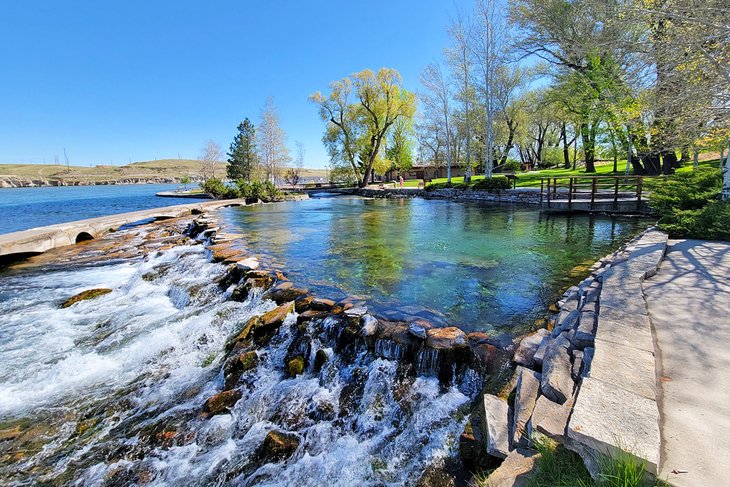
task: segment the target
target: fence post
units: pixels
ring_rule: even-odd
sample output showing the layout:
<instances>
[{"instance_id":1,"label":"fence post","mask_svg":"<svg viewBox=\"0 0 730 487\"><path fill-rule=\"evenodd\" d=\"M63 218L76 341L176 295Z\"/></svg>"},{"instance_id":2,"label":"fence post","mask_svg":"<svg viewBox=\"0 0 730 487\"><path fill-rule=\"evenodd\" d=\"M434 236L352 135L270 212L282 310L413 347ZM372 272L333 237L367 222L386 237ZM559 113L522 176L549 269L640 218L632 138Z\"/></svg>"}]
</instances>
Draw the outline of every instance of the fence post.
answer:
<instances>
[{"instance_id":1,"label":"fence post","mask_svg":"<svg viewBox=\"0 0 730 487\"><path fill-rule=\"evenodd\" d=\"M574 183L574 178L570 176L569 180L569 184L568 205L568 211L572 210L572 202Z\"/></svg>"},{"instance_id":2,"label":"fence post","mask_svg":"<svg viewBox=\"0 0 730 487\"><path fill-rule=\"evenodd\" d=\"M636 191L637 193L637 205L636 209L637 213L641 212L642 193L643 181L643 177L639 176L637 180L637 187Z\"/></svg>"},{"instance_id":3,"label":"fence post","mask_svg":"<svg viewBox=\"0 0 730 487\"><path fill-rule=\"evenodd\" d=\"M595 197L597 190L597 178L594 177L592 180L591 195L591 202L590 207L591 211L593 211L595 202Z\"/></svg>"},{"instance_id":4,"label":"fence post","mask_svg":"<svg viewBox=\"0 0 730 487\"><path fill-rule=\"evenodd\" d=\"M617 212L618 207L617 203L618 199L619 181L619 178L615 178L614 187L614 195L613 210Z\"/></svg>"}]
</instances>

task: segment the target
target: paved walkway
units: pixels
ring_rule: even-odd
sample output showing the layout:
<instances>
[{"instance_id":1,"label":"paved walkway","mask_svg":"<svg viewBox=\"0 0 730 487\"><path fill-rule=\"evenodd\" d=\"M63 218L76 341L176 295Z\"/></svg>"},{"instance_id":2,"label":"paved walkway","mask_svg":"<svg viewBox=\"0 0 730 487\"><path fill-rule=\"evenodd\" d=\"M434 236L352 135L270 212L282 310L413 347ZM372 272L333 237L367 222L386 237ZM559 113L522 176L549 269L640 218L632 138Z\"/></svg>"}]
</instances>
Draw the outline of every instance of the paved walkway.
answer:
<instances>
[{"instance_id":1,"label":"paved walkway","mask_svg":"<svg viewBox=\"0 0 730 487\"><path fill-rule=\"evenodd\" d=\"M662 452L661 479L669 481L672 485L705 487L730 485L730 339L730 243L689 240L672 241L658 274L644 282L643 287L657 342L657 367L659 375L659 405L661 418Z\"/></svg>"}]
</instances>

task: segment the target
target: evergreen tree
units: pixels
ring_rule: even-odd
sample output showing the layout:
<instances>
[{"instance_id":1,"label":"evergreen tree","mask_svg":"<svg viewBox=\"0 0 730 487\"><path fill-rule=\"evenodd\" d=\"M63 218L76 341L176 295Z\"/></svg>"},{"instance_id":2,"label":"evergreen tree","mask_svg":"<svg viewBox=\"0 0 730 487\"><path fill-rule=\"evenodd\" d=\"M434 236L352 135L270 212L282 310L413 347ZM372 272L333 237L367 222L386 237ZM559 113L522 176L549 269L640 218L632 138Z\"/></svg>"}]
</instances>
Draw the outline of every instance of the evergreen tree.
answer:
<instances>
[{"instance_id":1,"label":"evergreen tree","mask_svg":"<svg viewBox=\"0 0 730 487\"><path fill-rule=\"evenodd\" d=\"M250 181L251 174L255 167L257 162L256 141L255 127L250 120L247 118L237 126L238 132L230 146L228 156L227 177L232 180L244 179Z\"/></svg>"}]
</instances>

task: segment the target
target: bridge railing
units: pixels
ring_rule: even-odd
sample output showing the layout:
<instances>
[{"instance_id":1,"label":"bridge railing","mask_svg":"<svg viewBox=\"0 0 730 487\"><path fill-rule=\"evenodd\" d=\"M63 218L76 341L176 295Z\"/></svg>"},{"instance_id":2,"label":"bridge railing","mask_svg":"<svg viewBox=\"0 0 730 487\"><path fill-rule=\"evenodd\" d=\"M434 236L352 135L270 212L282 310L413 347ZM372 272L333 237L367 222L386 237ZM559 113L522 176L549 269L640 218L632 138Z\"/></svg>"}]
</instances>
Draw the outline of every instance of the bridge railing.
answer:
<instances>
[{"instance_id":1,"label":"bridge railing","mask_svg":"<svg viewBox=\"0 0 730 487\"><path fill-rule=\"evenodd\" d=\"M619 210L619 204L634 203L637 213L641 210L644 199L644 176L571 176L569 177L550 177L541 179L541 204L551 208L558 202L561 209L565 209L567 201L567 209L572 210L574 206L580 205L580 209L586 209L593 210L598 202L603 205L612 203L613 210Z\"/></svg>"}]
</instances>

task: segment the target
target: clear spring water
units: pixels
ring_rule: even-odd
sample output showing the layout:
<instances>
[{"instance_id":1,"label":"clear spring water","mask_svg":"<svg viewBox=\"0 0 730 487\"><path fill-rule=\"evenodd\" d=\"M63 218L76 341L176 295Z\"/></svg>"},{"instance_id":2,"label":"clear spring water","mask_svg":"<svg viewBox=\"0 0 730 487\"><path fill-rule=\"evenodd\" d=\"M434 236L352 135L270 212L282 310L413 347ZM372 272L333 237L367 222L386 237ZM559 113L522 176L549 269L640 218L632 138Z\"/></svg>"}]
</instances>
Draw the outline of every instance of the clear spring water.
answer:
<instances>
[{"instance_id":1,"label":"clear spring water","mask_svg":"<svg viewBox=\"0 0 730 487\"><path fill-rule=\"evenodd\" d=\"M557 299L564 288L588 275L585 267L576 269L579 264L591 264L631 238L648 224L644 220L600 216L550 214L531 207L503 206L421 199L367 199L352 197L329 197L303 201L225 209L227 230L242 234L250 251L274 257L275 261L296 282L323 296L338 297L352 294L366 297L370 308L395 318L418 314L472 331L519 333L531 327Z\"/></svg>"},{"instance_id":2,"label":"clear spring water","mask_svg":"<svg viewBox=\"0 0 730 487\"><path fill-rule=\"evenodd\" d=\"M259 350L260 365L241 378L242 397L230 413L207 419L200 416L203 401L222 388L221 368L225 340L251 316L274 307L254 294L244 304L227 300L228 293L212 282L226 267L210 262L206 251L200 245L178 247L138 260L97 265L34 268L0 273L0 461L0 485L287 485L398 486L415 480L427 465L452 453L464 424L464 411L473 393L465 383L444 389L435 377L405 376L394 361L378 358L362 349L347 358L336 354L332 340L313 334L312 353L321 348L330 353L330 360L318 374L310 368L297 378L288 378L282 367L296 317L291 315L272 342ZM262 464L253 461L254 453L271 428L297 435L301 443L291 460ZM113 293L60 310L59 303L82 290L99 287L110 287Z\"/></svg>"}]
</instances>

